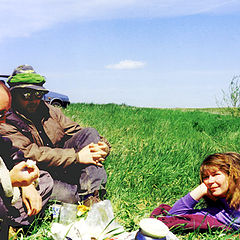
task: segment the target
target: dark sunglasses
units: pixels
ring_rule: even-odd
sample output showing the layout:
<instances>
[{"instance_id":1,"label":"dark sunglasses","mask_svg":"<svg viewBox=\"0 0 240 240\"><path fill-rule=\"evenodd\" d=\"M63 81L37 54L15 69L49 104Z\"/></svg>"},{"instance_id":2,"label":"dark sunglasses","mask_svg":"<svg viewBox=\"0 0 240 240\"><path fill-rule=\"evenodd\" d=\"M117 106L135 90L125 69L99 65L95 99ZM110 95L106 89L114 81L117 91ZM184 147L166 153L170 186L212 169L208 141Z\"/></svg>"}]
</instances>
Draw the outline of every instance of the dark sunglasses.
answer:
<instances>
[{"instance_id":1,"label":"dark sunglasses","mask_svg":"<svg viewBox=\"0 0 240 240\"><path fill-rule=\"evenodd\" d=\"M31 101L35 99L42 99L42 98L46 93L42 91L30 91L28 92L22 92L21 95L22 99L26 101Z\"/></svg>"}]
</instances>

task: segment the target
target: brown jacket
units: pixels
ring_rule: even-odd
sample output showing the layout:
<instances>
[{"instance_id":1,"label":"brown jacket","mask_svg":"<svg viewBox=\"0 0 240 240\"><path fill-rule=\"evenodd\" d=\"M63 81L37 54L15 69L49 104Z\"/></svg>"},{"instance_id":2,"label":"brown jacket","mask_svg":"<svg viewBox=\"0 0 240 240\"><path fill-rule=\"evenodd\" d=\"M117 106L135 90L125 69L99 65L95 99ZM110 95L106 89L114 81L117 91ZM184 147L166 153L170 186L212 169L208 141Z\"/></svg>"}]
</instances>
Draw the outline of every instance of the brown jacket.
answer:
<instances>
[{"instance_id":1,"label":"brown jacket","mask_svg":"<svg viewBox=\"0 0 240 240\"><path fill-rule=\"evenodd\" d=\"M77 161L78 159L78 155L73 148L71 149L62 149L65 140L66 140L82 128L76 123L71 120L62 113L61 109L57 108L45 103L46 102L41 102L38 111L38 119L46 134L50 140L48 146L44 146L42 139L39 134L36 127L31 120L27 119L26 117L15 111L11 110L8 113L6 117L6 123L0 125L0 134L6 136L12 140L14 146L17 147L23 151L25 158L28 158L37 161L43 165L41 166L60 166L65 167Z\"/></svg>"}]
</instances>

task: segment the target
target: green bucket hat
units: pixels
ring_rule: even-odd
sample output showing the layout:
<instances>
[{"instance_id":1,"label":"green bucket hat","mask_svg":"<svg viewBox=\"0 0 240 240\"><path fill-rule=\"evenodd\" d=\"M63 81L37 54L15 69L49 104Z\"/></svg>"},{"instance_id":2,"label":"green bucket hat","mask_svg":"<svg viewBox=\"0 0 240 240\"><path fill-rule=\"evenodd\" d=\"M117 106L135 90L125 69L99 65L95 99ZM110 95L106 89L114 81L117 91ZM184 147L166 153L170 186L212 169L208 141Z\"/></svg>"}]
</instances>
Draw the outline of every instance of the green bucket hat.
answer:
<instances>
[{"instance_id":1,"label":"green bucket hat","mask_svg":"<svg viewBox=\"0 0 240 240\"><path fill-rule=\"evenodd\" d=\"M7 82L10 87L10 91L14 90L12 89L23 88L28 88L40 91L44 91L47 92L49 91L42 86L46 81L44 77L40 75L35 72L32 66L28 65L20 65L13 71L12 75L10 75Z\"/></svg>"}]
</instances>

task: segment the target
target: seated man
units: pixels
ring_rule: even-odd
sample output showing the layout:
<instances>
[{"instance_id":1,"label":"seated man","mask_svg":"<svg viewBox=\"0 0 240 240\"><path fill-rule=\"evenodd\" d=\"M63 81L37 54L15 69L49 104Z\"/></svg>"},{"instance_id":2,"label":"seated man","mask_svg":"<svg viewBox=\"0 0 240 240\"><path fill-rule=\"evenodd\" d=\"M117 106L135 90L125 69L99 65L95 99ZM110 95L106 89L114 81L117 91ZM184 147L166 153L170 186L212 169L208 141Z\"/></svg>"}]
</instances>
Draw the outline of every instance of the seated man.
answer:
<instances>
[{"instance_id":1,"label":"seated man","mask_svg":"<svg viewBox=\"0 0 240 240\"><path fill-rule=\"evenodd\" d=\"M51 174L55 181L53 193L53 197L58 200L73 203L83 200L85 205L90 205L94 202L99 201L99 194L104 194L107 177L105 170L102 164L109 152L109 146L107 141L99 135L95 129L91 128L82 128L76 123L72 121L63 114L61 110L46 103L42 99L43 95L49 91L42 86L45 82L45 78L35 72L31 66L27 65L22 65L15 69L13 73L8 80L12 97L12 107L6 116L6 124L0 125L0 134L9 137L12 141L14 145L24 152L24 156L38 162L37 163L40 169L45 169Z\"/></svg>"},{"instance_id":2,"label":"seated man","mask_svg":"<svg viewBox=\"0 0 240 240\"><path fill-rule=\"evenodd\" d=\"M9 225L17 227L30 225L38 213L43 212L50 197L53 186L53 181L50 175L46 172L38 170L37 166L30 161L28 161L23 157L23 153L16 148L12 146L11 141L7 138L0 136L0 239L8 239L8 231ZM9 90L4 84L0 82L0 123L2 124L5 120L5 115L11 104L11 96ZM38 179L38 186L31 184ZM21 196L20 194L19 187L21 187Z\"/></svg>"}]
</instances>

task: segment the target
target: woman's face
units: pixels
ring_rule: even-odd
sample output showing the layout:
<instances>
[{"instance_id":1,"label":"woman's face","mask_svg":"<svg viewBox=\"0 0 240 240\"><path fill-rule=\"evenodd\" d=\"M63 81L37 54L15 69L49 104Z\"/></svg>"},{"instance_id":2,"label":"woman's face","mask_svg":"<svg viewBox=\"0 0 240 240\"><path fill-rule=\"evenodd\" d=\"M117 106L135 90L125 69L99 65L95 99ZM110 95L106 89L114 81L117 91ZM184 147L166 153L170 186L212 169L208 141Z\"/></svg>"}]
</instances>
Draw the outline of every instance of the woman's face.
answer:
<instances>
[{"instance_id":1,"label":"woman's face","mask_svg":"<svg viewBox=\"0 0 240 240\"><path fill-rule=\"evenodd\" d=\"M207 170L203 177L203 181L212 195L215 197L225 197L229 187L229 184L228 175L223 172L219 170Z\"/></svg>"}]
</instances>

